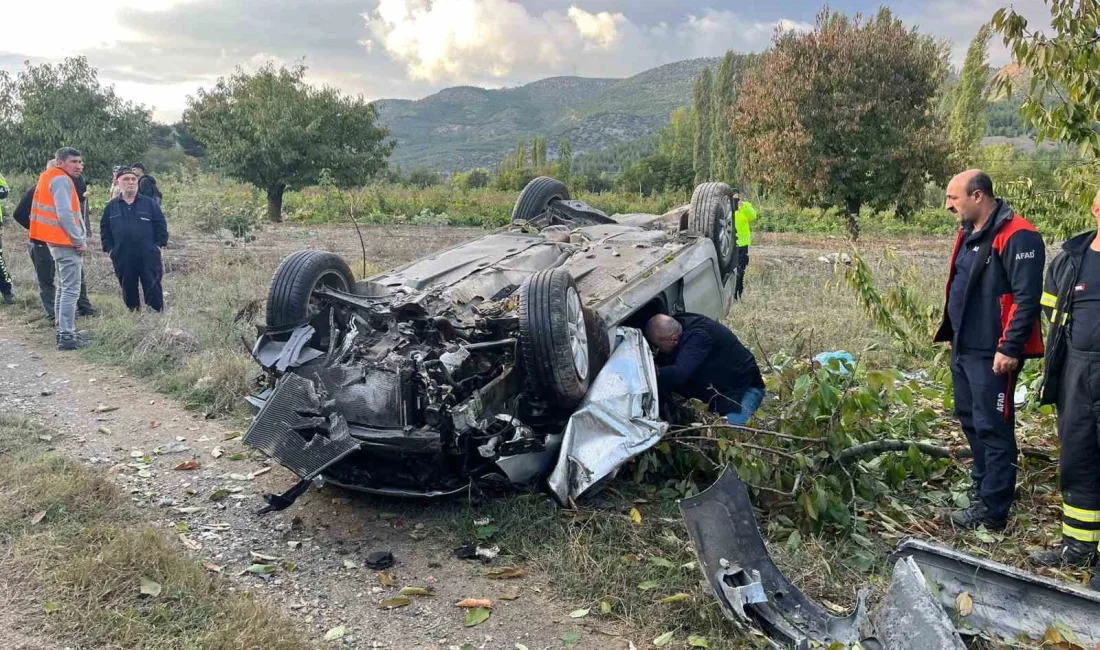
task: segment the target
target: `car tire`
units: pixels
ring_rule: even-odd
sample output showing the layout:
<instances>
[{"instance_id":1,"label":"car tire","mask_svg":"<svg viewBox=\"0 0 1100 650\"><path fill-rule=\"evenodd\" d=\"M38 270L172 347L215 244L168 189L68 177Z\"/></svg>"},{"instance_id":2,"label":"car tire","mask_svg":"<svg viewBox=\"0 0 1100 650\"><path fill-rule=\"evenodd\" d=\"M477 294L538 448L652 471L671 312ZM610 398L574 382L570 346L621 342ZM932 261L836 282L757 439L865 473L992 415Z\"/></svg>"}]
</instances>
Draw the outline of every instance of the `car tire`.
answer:
<instances>
[{"instance_id":1,"label":"car tire","mask_svg":"<svg viewBox=\"0 0 1100 650\"><path fill-rule=\"evenodd\" d=\"M569 191L565 184L553 178L542 176L530 181L521 192L514 206L511 218L512 223L531 220L544 213L553 200L567 200L571 198Z\"/></svg>"},{"instance_id":2,"label":"car tire","mask_svg":"<svg viewBox=\"0 0 1100 650\"><path fill-rule=\"evenodd\" d=\"M567 270L556 268L536 273L525 281L520 290L519 311L520 346L530 388L542 399L564 409L570 409L583 398L588 389L592 372L584 310L574 280Z\"/></svg>"},{"instance_id":3,"label":"car tire","mask_svg":"<svg viewBox=\"0 0 1100 650\"><path fill-rule=\"evenodd\" d=\"M267 331L271 333L288 332L313 320L317 313L311 311L310 303L313 290L321 285L349 293L354 285L354 277L348 264L338 255L326 251L302 250L287 256L278 266L273 277L268 294L266 317Z\"/></svg>"},{"instance_id":4,"label":"car tire","mask_svg":"<svg viewBox=\"0 0 1100 650\"><path fill-rule=\"evenodd\" d=\"M698 185L693 192L688 215L688 229L691 233L709 238L714 245L718 256L721 273L725 276L737 267L738 249L736 239L736 229L733 211L733 193L728 184L717 182L709 182Z\"/></svg>"}]
</instances>

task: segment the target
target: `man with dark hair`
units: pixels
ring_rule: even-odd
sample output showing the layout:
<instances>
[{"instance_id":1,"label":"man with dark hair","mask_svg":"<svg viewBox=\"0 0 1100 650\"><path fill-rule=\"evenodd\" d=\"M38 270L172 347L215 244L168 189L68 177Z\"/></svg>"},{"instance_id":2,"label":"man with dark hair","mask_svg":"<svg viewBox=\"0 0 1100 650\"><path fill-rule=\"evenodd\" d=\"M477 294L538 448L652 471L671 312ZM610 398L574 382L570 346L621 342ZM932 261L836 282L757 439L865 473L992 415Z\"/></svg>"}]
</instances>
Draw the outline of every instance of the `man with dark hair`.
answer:
<instances>
[{"instance_id":1,"label":"man with dark hair","mask_svg":"<svg viewBox=\"0 0 1100 650\"><path fill-rule=\"evenodd\" d=\"M41 301L47 317L50 321L55 321L55 307L56 289L54 280L55 272L55 265L47 244L31 237L28 241L27 249L36 273ZM30 230L31 226L30 222L31 210L36 187L32 186L24 195L13 213L15 220L26 229ZM80 292L77 303L77 315L90 317L99 314L88 299L86 276L82 268ZM51 159L46 165L46 171L55 166L55 160Z\"/></svg>"},{"instance_id":2,"label":"man with dark hair","mask_svg":"<svg viewBox=\"0 0 1100 650\"><path fill-rule=\"evenodd\" d=\"M975 498L969 508L952 513L951 520L957 527L968 530L985 526L991 529L1004 529L1015 494L1018 449L1015 438L1014 392L1022 361L1043 356L1043 344L1038 323L1045 253L1043 242L1035 227L994 195L991 178L976 168L959 174L949 182L946 193L946 208L958 217L960 222L947 283L943 320L934 341L950 343L955 411L973 453L972 479Z\"/></svg>"},{"instance_id":3,"label":"man with dark hair","mask_svg":"<svg viewBox=\"0 0 1100 650\"><path fill-rule=\"evenodd\" d=\"M147 306L158 312L163 311L163 295L161 286L162 266L159 248L165 246L168 240L167 224L159 205L149 197L138 194L138 177L131 168L124 167L119 170L118 177L121 194L106 205L101 220L101 237L103 250L110 254L116 275L122 289L124 302L131 311L138 311L141 303L138 292L139 283Z\"/></svg>"},{"instance_id":4,"label":"man with dark hair","mask_svg":"<svg viewBox=\"0 0 1100 650\"><path fill-rule=\"evenodd\" d=\"M63 147L57 151L55 167L46 170L38 179L30 212L30 236L34 239L46 243L56 266L59 287L54 306L58 333L57 343L59 350L73 350L85 347L87 343L76 333L75 322L83 263L82 257L87 247L87 235L74 179L82 174L84 166L81 152L71 147Z\"/></svg>"},{"instance_id":5,"label":"man with dark hair","mask_svg":"<svg viewBox=\"0 0 1100 650\"><path fill-rule=\"evenodd\" d=\"M1042 302L1050 323L1040 401L1044 404L1056 404L1058 416L1058 431L1061 450L1059 461L1062 503L1062 540L1058 548L1031 553L1029 560L1039 566L1088 568L1096 563L1100 555L1100 423L1095 408L1100 401L1100 384L1096 380L1096 369L1100 360L1100 240L1095 229L1067 240L1048 268ZM1091 212L1100 228L1100 194L1099 190L1094 197ZM1100 575L1095 572L1089 584L1093 589L1100 590Z\"/></svg>"},{"instance_id":6,"label":"man with dark hair","mask_svg":"<svg viewBox=\"0 0 1100 650\"><path fill-rule=\"evenodd\" d=\"M162 196L154 177L146 173L144 165L139 161L130 166L138 180L138 195L147 196L156 202L158 206L161 204Z\"/></svg>"},{"instance_id":7,"label":"man with dark hair","mask_svg":"<svg viewBox=\"0 0 1100 650\"><path fill-rule=\"evenodd\" d=\"M658 364L658 387L662 393L673 392L685 397L698 399L707 405L710 411L725 416L731 425L744 426L758 409L764 397L765 386L758 366L753 355L730 330L718 322L705 316L685 313L674 316L657 314L647 322L644 332L647 341L659 352Z\"/></svg>"}]
</instances>

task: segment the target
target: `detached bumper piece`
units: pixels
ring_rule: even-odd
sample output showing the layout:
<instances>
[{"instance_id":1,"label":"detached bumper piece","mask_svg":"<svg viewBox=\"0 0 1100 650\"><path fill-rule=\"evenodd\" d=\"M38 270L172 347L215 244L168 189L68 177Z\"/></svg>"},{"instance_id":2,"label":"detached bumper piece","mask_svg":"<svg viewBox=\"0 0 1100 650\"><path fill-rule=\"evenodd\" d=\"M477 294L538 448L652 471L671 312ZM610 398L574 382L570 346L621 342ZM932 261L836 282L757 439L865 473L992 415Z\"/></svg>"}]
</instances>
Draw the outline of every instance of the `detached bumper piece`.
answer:
<instances>
[{"instance_id":1,"label":"detached bumper piece","mask_svg":"<svg viewBox=\"0 0 1100 650\"><path fill-rule=\"evenodd\" d=\"M1003 641L1013 643L1024 637L1040 642L1048 630L1053 628L1074 633L1083 647L1094 648L1100 646L1100 593L1083 586L1032 574L1006 565L975 557L952 549L940 547L921 540L905 540L890 559L910 559L918 565L926 578L938 586L937 597L944 608L954 611L957 596L966 591L973 603L973 610L967 617L957 616L959 630L963 635L984 637L996 642Z\"/></svg>"},{"instance_id":2,"label":"detached bumper piece","mask_svg":"<svg viewBox=\"0 0 1100 650\"><path fill-rule=\"evenodd\" d=\"M856 612L847 617L835 617L807 597L785 577L772 560L758 529L747 489L732 467L728 467L711 487L698 495L680 501L681 510L705 577L726 616L744 630L759 629L781 647L807 649L818 642L826 648L836 641L848 646L865 640L860 631L866 621L865 592L861 592Z\"/></svg>"},{"instance_id":3,"label":"detached bumper piece","mask_svg":"<svg viewBox=\"0 0 1100 650\"><path fill-rule=\"evenodd\" d=\"M803 649L828 647L837 642L850 646L857 643L867 650L965 650L962 636L977 636L1015 646L1022 638L1040 642L1050 628L1075 637L1072 645L1090 648L1100 645L1100 593L917 540L905 540L891 557L895 564L891 586L880 608L867 615L864 592L860 593L855 613L847 617L834 617L792 585L770 558L754 517L748 491L731 466L721 476L706 492L680 502L687 527L709 586L727 617L745 631L762 631L776 647ZM974 606L966 617L956 611L956 598L966 591Z\"/></svg>"}]
</instances>

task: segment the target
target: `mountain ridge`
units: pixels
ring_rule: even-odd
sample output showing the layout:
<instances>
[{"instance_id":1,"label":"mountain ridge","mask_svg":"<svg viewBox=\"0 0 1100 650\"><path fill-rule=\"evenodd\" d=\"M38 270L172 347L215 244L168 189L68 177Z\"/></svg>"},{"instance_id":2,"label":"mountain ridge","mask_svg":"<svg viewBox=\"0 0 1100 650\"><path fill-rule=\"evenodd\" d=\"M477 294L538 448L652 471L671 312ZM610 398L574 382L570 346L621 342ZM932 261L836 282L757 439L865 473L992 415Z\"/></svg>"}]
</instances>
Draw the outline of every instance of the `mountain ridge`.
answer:
<instances>
[{"instance_id":1,"label":"mountain ridge","mask_svg":"<svg viewBox=\"0 0 1100 650\"><path fill-rule=\"evenodd\" d=\"M569 138L575 155L602 149L624 141L642 138L655 134L667 121L671 110L691 103L694 79L703 67L717 68L719 58L699 58L668 63L625 78L559 76L546 78L513 88L487 89L474 86L452 86L418 100L390 99L375 100L380 124L389 128L396 145L390 163L408 168L425 168L440 171L461 171L475 167L493 167L520 142L546 136L551 157L555 156L559 140Z\"/></svg>"}]
</instances>

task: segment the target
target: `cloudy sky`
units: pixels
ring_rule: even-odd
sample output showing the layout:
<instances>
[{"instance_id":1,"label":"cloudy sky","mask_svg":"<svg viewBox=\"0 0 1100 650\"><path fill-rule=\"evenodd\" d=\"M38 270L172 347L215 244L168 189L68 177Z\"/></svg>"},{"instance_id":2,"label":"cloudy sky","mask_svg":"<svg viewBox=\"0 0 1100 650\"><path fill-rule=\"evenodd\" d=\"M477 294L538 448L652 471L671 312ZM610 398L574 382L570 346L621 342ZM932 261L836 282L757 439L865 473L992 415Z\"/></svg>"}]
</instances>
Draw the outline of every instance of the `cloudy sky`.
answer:
<instances>
[{"instance_id":1,"label":"cloudy sky","mask_svg":"<svg viewBox=\"0 0 1100 650\"><path fill-rule=\"evenodd\" d=\"M84 54L121 96L153 107L156 119L177 120L190 94L237 67L254 68L266 62L307 64L309 80L375 99L384 97L417 98L452 85L513 86L554 75L627 76L657 65L686 58L722 55L726 50L757 51L767 48L776 24L788 29L808 28L821 7L820 0L772 0L766 3L735 0L57 0L50 2L10 2L3 12L8 27L0 41L0 69L17 72L27 60L35 63ZM910 24L952 42L956 63L960 63L970 37L1006 0L910 0L894 3L895 11ZM829 6L844 12L874 12L882 2L835 0ZM1015 0L1017 9L1039 21L1046 15L1042 0ZM45 39L32 25L48 25L53 36ZM992 51L994 63L1006 62L1002 48Z\"/></svg>"}]
</instances>

